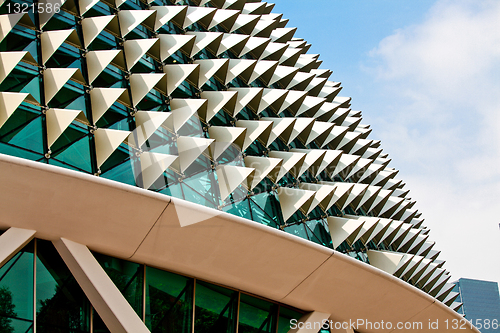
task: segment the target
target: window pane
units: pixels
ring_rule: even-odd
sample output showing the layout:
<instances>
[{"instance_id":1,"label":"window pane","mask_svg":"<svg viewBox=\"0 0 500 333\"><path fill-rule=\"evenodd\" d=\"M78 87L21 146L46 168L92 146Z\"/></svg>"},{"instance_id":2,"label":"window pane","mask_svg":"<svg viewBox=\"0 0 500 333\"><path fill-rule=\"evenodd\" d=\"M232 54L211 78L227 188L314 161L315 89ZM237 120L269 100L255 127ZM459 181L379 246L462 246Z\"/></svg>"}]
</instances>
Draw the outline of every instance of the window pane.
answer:
<instances>
[{"instance_id":1,"label":"window pane","mask_svg":"<svg viewBox=\"0 0 500 333\"><path fill-rule=\"evenodd\" d=\"M295 318L297 321L301 318L303 314L301 313L285 307L281 306L279 310L278 331L278 333L286 333L291 329L291 325L290 321Z\"/></svg>"},{"instance_id":2,"label":"window pane","mask_svg":"<svg viewBox=\"0 0 500 333\"><path fill-rule=\"evenodd\" d=\"M129 303L139 316L141 318L143 317L142 313L143 295L143 287L144 269L143 265L95 253L95 257L104 269L108 275Z\"/></svg>"},{"instance_id":3,"label":"window pane","mask_svg":"<svg viewBox=\"0 0 500 333\"><path fill-rule=\"evenodd\" d=\"M106 326L95 309L93 309L93 316L92 314L93 322L93 333L111 333Z\"/></svg>"},{"instance_id":4,"label":"window pane","mask_svg":"<svg viewBox=\"0 0 500 333\"><path fill-rule=\"evenodd\" d=\"M196 305L195 314L195 333L234 333L236 330L236 325L238 298L238 292L203 282L197 281L196 285L195 300Z\"/></svg>"},{"instance_id":5,"label":"window pane","mask_svg":"<svg viewBox=\"0 0 500 333\"><path fill-rule=\"evenodd\" d=\"M78 333L89 332L89 317L90 304L84 293L58 253L51 242L38 240L37 241L36 284L36 293L37 299L36 303L37 317L36 325L37 329L37 333Z\"/></svg>"},{"instance_id":6,"label":"window pane","mask_svg":"<svg viewBox=\"0 0 500 333\"><path fill-rule=\"evenodd\" d=\"M0 332L4 332L15 333L20 332L24 333L32 326L33 314L33 278L34 274L33 270L34 264L33 245L33 241L26 246L3 266L0 269Z\"/></svg>"},{"instance_id":7,"label":"window pane","mask_svg":"<svg viewBox=\"0 0 500 333\"><path fill-rule=\"evenodd\" d=\"M192 324L192 312L193 292L194 280L182 276L150 267L146 267L146 324L152 333L190 333Z\"/></svg>"},{"instance_id":8,"label":"window pane","mask_svg":"<svg viewBox=\"0 0 500 333\"><path fill-rule=\"evenodd\" d=\"M242 293L240 297L239 318L239 322L238 333L274 333L276 329L278 309L277 305Z\"/></svg>"}]
</instances>

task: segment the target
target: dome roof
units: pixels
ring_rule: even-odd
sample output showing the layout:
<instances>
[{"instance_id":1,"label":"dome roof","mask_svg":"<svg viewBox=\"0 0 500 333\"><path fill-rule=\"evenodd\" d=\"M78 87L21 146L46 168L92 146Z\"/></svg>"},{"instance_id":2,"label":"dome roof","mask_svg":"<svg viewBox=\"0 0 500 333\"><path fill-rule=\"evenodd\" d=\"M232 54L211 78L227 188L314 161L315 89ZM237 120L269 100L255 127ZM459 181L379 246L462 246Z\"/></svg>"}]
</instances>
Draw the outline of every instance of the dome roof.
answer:
<instances>
[{"instance_id":1,"label":"dome roof","mask_svg":"<svg viewBox=\"0 0 500 333\"><path fill-rule=\"evenodd\" d=\"M404 280L453 308L459 307L449 273L445 270L421 217L402 182L396 178L398 171L388 165L390 160L380 147L380 141L372 139L369 125L362 124L361 111L351 110L350 98L340 96L341 83L330 80L333 71L320 68L319 55L307 53L310 46L280 14L272 13L274 4L241 0L80 1L76 4L68 0L60 8L56 5L38 14L15 12L0 16L0 61L5 69L0 75L0 153L61 167L139 187L232 214L300 237L346 254Z\"/></svg>"}]
</instances>

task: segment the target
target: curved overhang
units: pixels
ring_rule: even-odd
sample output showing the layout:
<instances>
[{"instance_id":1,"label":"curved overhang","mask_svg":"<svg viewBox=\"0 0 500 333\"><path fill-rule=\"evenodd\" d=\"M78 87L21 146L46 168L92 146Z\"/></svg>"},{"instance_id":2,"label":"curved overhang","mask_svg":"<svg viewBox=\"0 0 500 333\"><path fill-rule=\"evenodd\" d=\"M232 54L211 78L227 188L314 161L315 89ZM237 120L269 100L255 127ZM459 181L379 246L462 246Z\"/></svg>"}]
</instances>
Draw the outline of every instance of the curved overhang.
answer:
<instances>
[{"instance_id":1,"label":"curved overhang","mask_svg":"<svg viewBox=\"0 0 500 333\"><path fill-rule=\"evenodd\" d=\"M394 323L421 322L423 327L408 332L427 330L429 323L438 321L440 332L453 331L452 320L464 320L461 316L440 302L414 287L378 269L333 250L267 226L189 202L105 179L58 167L0 154L0 229L12 227L36 230L35 237L55 241L62 237L85 245L94 251L198 278L250 293L308 311L330 312L333 322L364 321ZM390 332L394 330L370 329L360 328L359 332ZM468 326L464 332L480 332ZM447 319L450 324L448 328L444 325Z\"/></svg>"}]
</instances>

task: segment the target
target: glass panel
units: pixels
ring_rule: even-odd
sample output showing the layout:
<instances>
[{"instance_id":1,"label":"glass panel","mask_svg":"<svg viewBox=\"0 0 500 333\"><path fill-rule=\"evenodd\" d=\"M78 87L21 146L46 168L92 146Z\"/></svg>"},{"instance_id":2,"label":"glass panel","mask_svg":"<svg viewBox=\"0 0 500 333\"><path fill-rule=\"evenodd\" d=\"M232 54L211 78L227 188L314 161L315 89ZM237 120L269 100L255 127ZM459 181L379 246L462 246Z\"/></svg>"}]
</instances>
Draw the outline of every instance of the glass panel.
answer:
<instances>
[{"instance_id":1,"label":"glass panel","mask_svg":"<svg viewBox=\"0 0 500 333\"><path fill-rule=\"evenodd\" d=\"M143 290L144 270L143 265L95 253L95 257L104 269L108 275L130 304L139 316L142 319Z\"/></svg>"},{"instance_id":2,"label":"glass panel","mask_svg":"<svg viewBox=\"0 0 500 333\"><path fill-rule=\"evenodd\" d=\"M221 209L224 211L233 215L234 215L248 219L252 220L252 216L250 212L250 210L247 199L245 199L245 200L225 206Z\"/></svg>"},{"instance_id":3,"label":"glass panel","mask_svg":"<svg viewBox=\"0 0 500 333\"><path fill-rule=\"evenodd\" d=\"M48 105L49 107L60 108L65 108L71 105L76 108L81 110L85 110L85 105L84 98L80 98L84 92L84 87L80 84L72 81L68 81L56 94L49 102ZM79 100L75 103L72 103L76 101L74 100Z\"/></svg>"},{"instance_id":4,"label":"glass panel","mask_svg":"<svg viewBox=\"0 0 500 333\"><path fill-rule=\"evenodd\" d=\"M159 192L173 197L180 198L182 199L183 197L182 187L181 184L177 183L179 184L172 184L167 187L169 188L165 188ZM166 177L164 177L164 179L167 183L168 182L168 178Z\"/></svg>"},{"instance_id":5,"label":"glass panel","mask_svg":"<svg viewBox=\"0 0 500 333\"><path fill-rule=\"evenodd\" d=\"M93 333L111 333L109 329L106 326L103 321L100 317L98 313L93 308L93 317L92 315L93 321Z\"/></svg>"},{"instance_id":6,"label":"glass panel","mask_svg":"<svg viewBox=\"0 0 500 333\"><path fill-rule=\"evenodd\" d=\"M117 123L121 122L128 119L128 113L126 108L119 103L115 102L102 116L97 122L96 125L100 128L108 128L112 126Z\"/></svg>"},{"instance_id":7,"label":"glass panel","mask_svg":"<svg viewBox=\"0 0 500 333\"><path fill-rule=\"evenodd\" d=\"M146 324L152 333L190 333L192 329L192 316L193 288L194 284L193 280L179 275L163 271L150 267L146 267Z\"/></svg>"},{"instance_id":8,"label":"glass panel","mask_svg":"<svg viewBox=\"0 0 500 333\"><path fill-rule=\"evenodd\" d=\"M20 51L24 50L29 51L36 59L37 55L36 48L29 48L34 44L36 47L35 36L35 31L17 24L11 31L2 41L0 44L0 51ZM0 10L1 14L8 14L9 12L7 5L4 5ZM30 11L29 16L33 19L32 13Z\"/></svg>"},{"instance_id":9,"label":"glass panel","mask_svg":"<svg viewBox=\"0 0 500 333\"><path fill-rule=\"evenodd\" d=\"M1 332L12 333L29 333L33 332L33 325L32 321L28 321L19 319L0 317L0 326Z\"/></svg>"},{"instance_id":10,"label":"glass panel","mask_svg":"<svg viewBox=\"0 0 500 333\"><path fill-rule=\"evenodd\" d=\"M214 208L218 206L220 194L219 193L218 184L215 180L214 171L208 170L200 173L187 178L182 181L186 185L183 189L186 200L204 205L205 206ZM186 187L188 187L195 192L190 195Z\"/></svg>"},{"instance_id":11,"label":"glass panel","mask_svg":"<svg viewBox=\"0 0 500 333\"><path fill-rule=\"evenodd\" d=\"M280 333L287 333L291 328L291 321L292 319L296 319L297 321L301 318L303 314L297 311L281 306L280 305L279 313L278 328L277 332Z\"/></svg>"},{"instance_id":12,"label":"glass panel","mask_svg":"<svg viewBox=\"0 0 500 333\"><path fill-rule=\"evenodd\" d=\"M241 294L240 299L238 333L272 333L276 332L278 305L245 294Z\"/></svg>"},{"instance_id":13,"label":"glass panel","mask_svg":"<svg viewBox=\"0 0 500 333\"><path fill-rule=\"evenodd\" d=\"M34 283L33 279L34 273L33 269L34 265L34 257L33 253L34 243L33 241L26 246L3 266L0 269L0 332L16 333L20 332L24 333L32 326L33 314L33 287Z\"/></svg>"},{"instance_id":14,"label":"glass panel","mask_svg":"<svg viewBox=\"0 0 500 333\"><path fill-rule=\"evenodd\" d=\"M306 231L303 223L299 223L301 224L296 224L288 226L285 229L284 227L284 231L293 235L306 239L308 239Z\"/></svg>"},{"instance_id":15,"label":"glass panel","mask_svg":"<svg viewBox=\"0 0 500 333\"><path fill-rule=\"evenodd\" d=\"M44 27L43 29L46 31L53 30L60 30L73 28L75 24L75 21L73 15L62 10L58 11L60 12L55 13Z\"/></svg>"},{"instance_id":16,"label":"glass panel","mask_svg":"<svg viewBox=\"0 0 500 333\"><path fill-rule=\"evenodd\" d=\"M50 164L55 164L58 162L63 165L67 168L74 168L80 171L91 173L92 171L90 152L90 142L89 137L85 135L82 139L81 135L80 138L72 138L66 145L62 147L57 152L54 148L51 148L52 152L53 152L51 160L48 160ZM71 128L61 135L61 139L67 133L72 132L76 135L77 131L71 131L70 132ZM59 142L65 142L63 140L59 140L55 142ZM54 160L57 162L52 163L52 160Z\"/></svg>"},{"instance_id":17,"label":"glass panel","mask_svg":"<svg viewBox=\"0 0 500 333\"><path fill-rule=\"evenodd\" d=\"M36 68L30 65L26 65L23 63L19 63L21 64L16 65L14 69L4 79L0 84L0 91L4 91L17 92L22 91L27 89L30 90L34 87L30 87L30 83L35 83L32 81L37 79L37 74Z\"/></svg>"},{"instance_id":18,"label":"glass panel","mask_svg":"<svg viewBox=\"0 0 500 333\"><path fill-rule=\"evenodd\" d=\"M119 164L108 170L104 172L101 176L104 178L113 180L134 186L136 186L136 177L134 173L134 163L136 163L136 160L125 160L123 163Z\"/></svg>"},{"instance_id":19,"label":"glass panel","mask_svg":"<svg viewBox=\"0 0 500 333\"><path fill-rule=\"evenodd\" d=\"M25 127L17 133L17 135L10 140L9 143L16 146L24 148L31 151L36 152L41 154L43 151L43 142L42 133L41 118L37 117Z\"/></svg>"},{"instance_id":20,"label":"glass panel","mask_svg":"<svg viewBox=\"0 0 500 333\"><path fill-rule=\"evenodd\" d=\"M212 198L204 196L203 194L211 195L211 193L200 193L200 192L205 190L203 188L191 187L183 182L182 186L182 190L184 195L184 200L185 200L202 205L208 207L215 208L218 206L214 202L210 200Z\"/></svg>"},{"instance_id":21,"label":"glass panel","mask_svg":"<svg viewBox=\"0 0 500 333\"><path fill-rule=\"evenodd\" d=\"M278 227L276 221L273 220L271 216L270 216L263 210L251 199L249 199L249 201L251 205L252 219L257 222L276 228Z\"/></svg>"},{"instance_id":22,"label":"glass panel","mask_svg":"<svg viewBox=\"0 0 500 333\"><path fill-rule=\"evenodd\" d=\"M327 247L333 248L331 237L324 227L324 221L320 220L311 220L305 222L307 232L310 240Z\"/></svg>"},{"instance_id":23,"label":"glass panel","mask_svg":"<svg viewBox=\"0 0 500 333\"><path fill-rule=\"evenodd\" d=\"M37 240L36 286L36 294L37 298L36 303L37 318L36 325L37 333L78 333L89 332L90 304L84 293L58 253L51 242L45 241Z\"/></svg>"},{"instance_id":24,"label":"glass panel","mask_svg":"<svg viewBox=\"0 0 500 333\"><path fill-rule=\"evenodd\" d=\"M276 198L276 194L273 192L268 193L264 192L259 194L258 194L251 197L251 200L261 208L266 214L269 217L278 225L282 225L284 224L281 210L279 202Z\"/></svg>"},{"instance_id":25,"label":"glass panel","mask_svg":"<svg viewBox=\"0 0 500 333\"><path fill-rule=\"evenodd\" d=\"M238 296L238 292L203 282L197 281L196 285L195 300L195 333L236 333Z\"/></svg>"},{"instance_id":26,"label":"glass panel","mask_svg":"<svg viewBox=\"0 0 500 333\"><path fill-rule=\"evenodd\" d=\"M8 146L1 145L0 150L1 152L25 158L36 159L41 157L43 153L43 145L42 120L40 116L39 109L30 107L23 103L14 113L0 129L0 141L7 144L11 147L9 150ZM19 147L22 149L14 149ZM16 150L19 152L14 152Z\"/></svg>"},{"instance_id":27,"label":"glass panel","mask_svg":"<svg viewBox=\"0 0 500 333\"><path fill-rule=\"evenodd\" d=\"M130 158L131 154L130 155L129 149L126 145L122 143L118 149L113 152L100 168L104 177L107 171L109 171L123 163L127 162L122 168L131 168Z\"/></svg>"},{"instance_id":28,"label":"glass panel","mask_svg":"<svg viewBox=\"0 0 500 333\"><path fill-rule=\"evenodd\" d=\"M27 159L33 160L37 160L43 158L43 155L40 155L29 151L22 148L15 147L7 144L2 144L4 143L0 142L0 153L8 155L15 156Z\"/></svg>"}]
</instances>

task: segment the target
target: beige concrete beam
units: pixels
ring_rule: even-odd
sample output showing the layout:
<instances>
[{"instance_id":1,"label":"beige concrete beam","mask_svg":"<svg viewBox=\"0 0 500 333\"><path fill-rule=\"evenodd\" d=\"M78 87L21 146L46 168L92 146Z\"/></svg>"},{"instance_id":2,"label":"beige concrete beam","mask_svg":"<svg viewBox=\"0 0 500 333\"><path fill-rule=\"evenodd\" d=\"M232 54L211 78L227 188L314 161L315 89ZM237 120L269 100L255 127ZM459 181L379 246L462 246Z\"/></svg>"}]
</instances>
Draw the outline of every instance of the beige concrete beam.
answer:
<instances>
[{"instance_id":1,"label":"beige concrete beam","mask_svg":"<svg viewBox=\"0 0 500 333\"><path fill-rule=\"evenodd\" d=\"M37 237L46 240L58 240L63 237L85 244L94 251L227 286L279 302L299 309L332 313L333 323L361 319L374 322L384 318L384 322L429 321L460 320L460 315L432 297L405 282L374 267L320 245L267 226L216 210L185 201L102 178L15 157L0 154L0 183L13 191L0 191L0 228L16 227L37 230ZM440 268L431 269L419 280L427 286L436 286L445 271ZM393 220L377 218L380 222L373 233L382 235L373 238L377 242L388 233ZM428 258L435 258L440 252L430 250L434 243L427 242L423 250ZM364 333L383 332L366 326L357 331ZM479 333L478 329L466 327L464 332ZM439 332L451 332L453 329L439 326ZM134 203L127 205L112 205L112 201ZM406 332L422 333L422 329L410 329ZM255 251L256 244L268 251ZM234 265L243 262L250 265ZM52 184L58 183L57 190ZM91 206L92 214L87 213ZM269 256L270 250L275 256Z\"/></svg>"},{"instance_id":2,"label":"beige concrete beam","mask_svg":"<svg viewBox=\"0 0 500 333\"><path fill-rule=\"evenodd\" d=\"M126 332L143 333L148 333L150 332L142 321L100 265L86 246L63 238L61 238L52 242L75 278L110 331L116 333Z\"/></svg>"},{"instance_id":3,"label":"beige concrete beam","mask_svg":"<svg viewBox=\"0 0 500 333\"><path fill-rule=\"evenodd\" d=\"M24 229L12 227L5 232L0 236L0 268L6 263L22 248L29 242L33 239L34 235L37 232L34 230Z\"/></svg>"}]
</instances>

